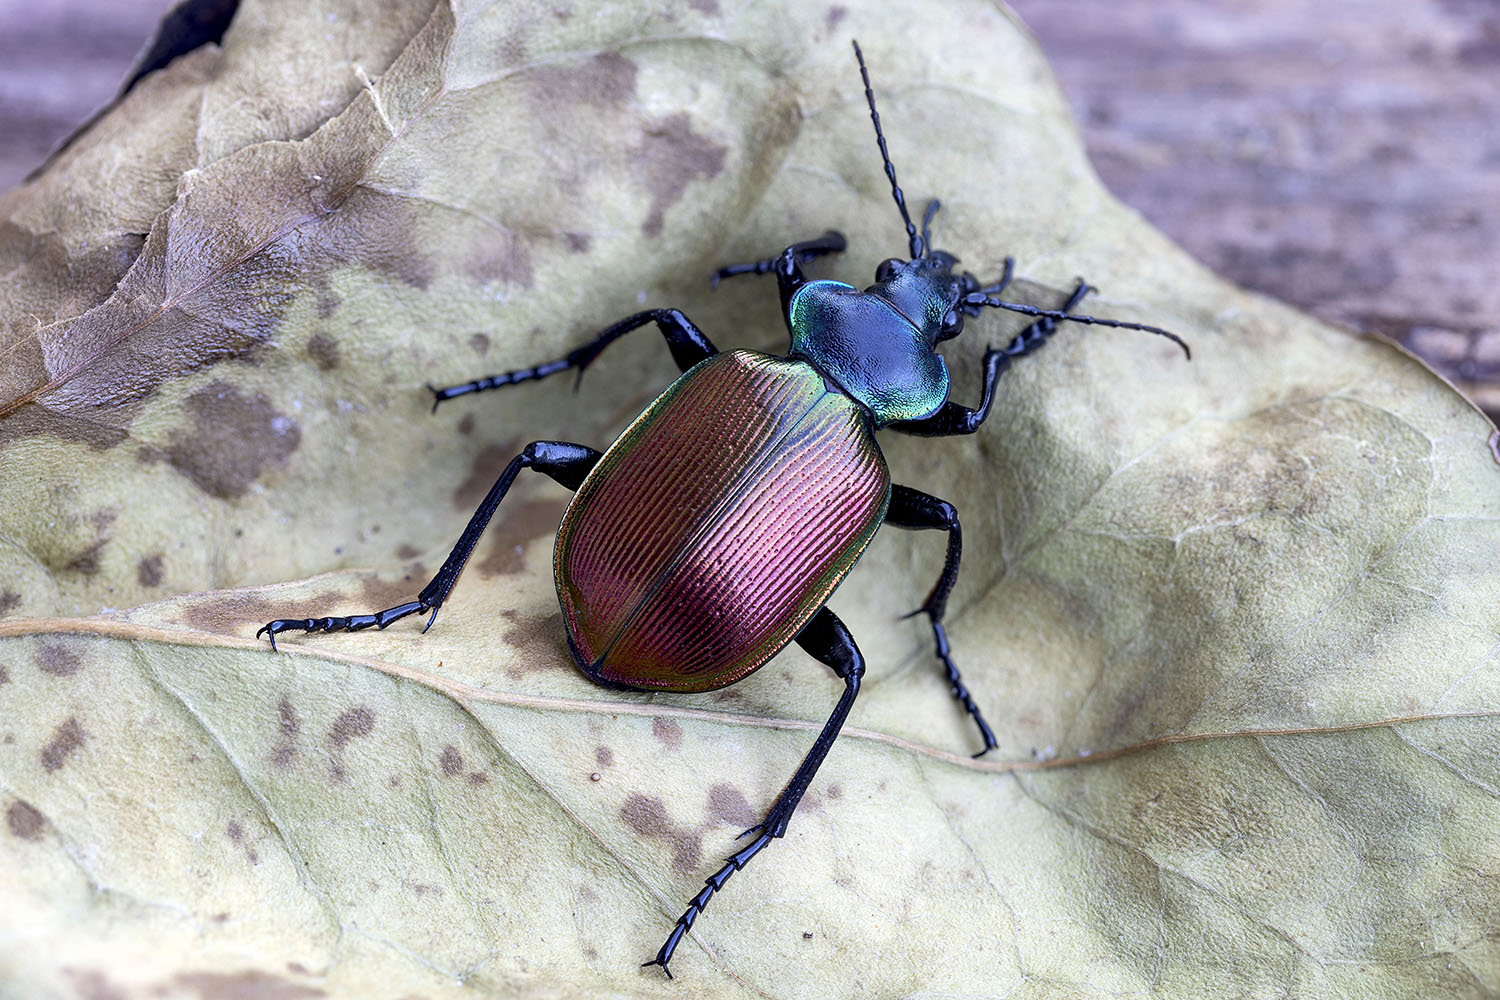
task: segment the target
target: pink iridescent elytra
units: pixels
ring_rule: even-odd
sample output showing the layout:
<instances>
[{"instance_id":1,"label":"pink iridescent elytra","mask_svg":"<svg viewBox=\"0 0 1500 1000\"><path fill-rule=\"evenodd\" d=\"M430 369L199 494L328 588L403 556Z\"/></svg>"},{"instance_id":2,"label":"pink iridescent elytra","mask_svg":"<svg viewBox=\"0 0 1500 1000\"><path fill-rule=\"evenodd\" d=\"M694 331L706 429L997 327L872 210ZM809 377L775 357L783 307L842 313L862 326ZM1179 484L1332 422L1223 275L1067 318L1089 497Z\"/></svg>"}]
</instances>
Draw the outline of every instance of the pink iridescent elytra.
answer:
<instances>
[{"instance_id":1,"label":"pink iridescent elytra","mask_svg":"<svg viewBox=\"0 0 1500 1000\"><path fill-rule=\"evenodd\" d=\"M761 666L796 636L829 597L881 525L890 495L890 476L863 412L807 364L742 350L717 354L683 374L604 454L577 492L559 528L554 560L557 588L571 647L583 671L607 684L672 691L702 691L731 684Z\"/></svg>"}]
</instances>

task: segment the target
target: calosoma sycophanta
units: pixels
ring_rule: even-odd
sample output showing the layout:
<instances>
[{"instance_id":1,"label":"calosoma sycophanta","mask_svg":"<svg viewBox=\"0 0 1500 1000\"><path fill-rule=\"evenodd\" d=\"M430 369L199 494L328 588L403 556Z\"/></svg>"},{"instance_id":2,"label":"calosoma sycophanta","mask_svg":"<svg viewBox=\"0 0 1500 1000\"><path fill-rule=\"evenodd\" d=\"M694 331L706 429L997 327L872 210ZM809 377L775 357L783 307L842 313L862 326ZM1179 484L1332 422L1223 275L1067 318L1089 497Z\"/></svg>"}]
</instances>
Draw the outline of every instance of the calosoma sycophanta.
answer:
<instances>
[{"instance_id":1,"label":"calosoma sycophanta","mask_svg":"<svg viewBox=\"0 0 1500 1000\"><path fill-rule=\"evenodd\" d=\"M941 575L916 613L927 615L951 691L977 725L987 752L997 743L952 660L942 618L959 570L961 534L957 510L944 500L892 482L874 434L881 427L926 437L973 433L989 416L996 381L1012 360L1037 349L1063 320L1148 331L1187 345L1164 329L1070 313L1090 288L1081 282L1059 311L997 299L1010 280L1014 261L987 287L968 272L955 273L956 256L932 248L929 230L939 202L929 203L919 228L911 221L887 148L864 60L854 45L884 168L908 235L910 257L884 261L864 292L837 281L805 279L801 264L846 247L839 232L793 244L773 258L720 269L712 281L743 274L775 274L792 345L785 358L746 351L720 352L688 318L675 309L652 309L620 320L562 359L435 391L436 402L577 369L579 376L609 344L630 331L655 323L683 372L605 452L562 441L533 441L500 474L441 568L414 601L364 616L274 620L259 630L272 640L281 632L379 629L413 613L430 612L429 627L517 474L529 467L576 491L558 530L553 565L569 646L580 669L597 684L631 690L689 692L719 688L744 678L792 641L834 670L846 688L810 751L762 821L742 835L754 838L705 883L649 964L667 968L676 947L716 891L773 840L780 837L848 716L866 666L846 626L824 605L882 524L947 532L947 552ZM980 404L972 409L950 401L947 365L934 349L985 308L1007 309L1039 317L1002 349L986 350Z\"/></svg>"}]
</instances>

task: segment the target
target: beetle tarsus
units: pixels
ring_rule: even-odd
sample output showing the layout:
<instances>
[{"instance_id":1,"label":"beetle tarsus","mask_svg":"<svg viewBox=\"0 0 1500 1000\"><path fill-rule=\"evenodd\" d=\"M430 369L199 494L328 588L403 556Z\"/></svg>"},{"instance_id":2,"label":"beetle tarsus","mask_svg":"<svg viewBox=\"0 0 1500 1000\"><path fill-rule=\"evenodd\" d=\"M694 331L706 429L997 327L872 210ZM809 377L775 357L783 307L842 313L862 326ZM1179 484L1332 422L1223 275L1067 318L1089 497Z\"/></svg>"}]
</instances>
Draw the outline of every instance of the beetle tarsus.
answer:
<instances>
[{"instance_id":1,"label":"beetle tarsus","mask_svg":"<svg viewBox=\"0 0 1500 1000\"><path fill-rule=\"evenodd\" d=\"M345 631L355 632L372 627L383 629L393 622L429 606L419 600L392 607L376 613L342 617L331 617L300 619L278 619L264 625L256 633L257 638L264 634L268 636L272 649L276 651L276 635L287 631L298 630L310 633Z\"/></svg>"}]
</instances>

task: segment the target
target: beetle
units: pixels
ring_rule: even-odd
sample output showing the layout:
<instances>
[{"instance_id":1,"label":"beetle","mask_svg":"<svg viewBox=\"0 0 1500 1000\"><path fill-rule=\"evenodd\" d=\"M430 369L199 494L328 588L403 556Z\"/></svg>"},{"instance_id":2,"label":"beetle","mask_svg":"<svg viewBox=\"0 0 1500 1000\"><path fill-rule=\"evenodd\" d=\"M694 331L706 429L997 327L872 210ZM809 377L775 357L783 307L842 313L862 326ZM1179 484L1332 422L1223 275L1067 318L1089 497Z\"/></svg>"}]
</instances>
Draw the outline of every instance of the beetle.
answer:
<instances>
[{"instance_id":1,"label":"beetle","mask_svg":"<svg viewBox=\"0 0 1500 1000\"><path fill-rule=\"evenodd\" d=\"M1000 300L1015 268L1009 257L997 282L984 286L972 273L954 271L959 258L932 247L930 228L940 202L930 201L918 226L913 223L889 155L865 61L856 41L854 48L884 169L908 236L909 258L884 260L865 291L832 280L807 280L801 265L847 247L838 231L791 245L772 258L722 268L711 278L774 274L792 347L783 358L749 351L722 352L678 309L650 309L619 320L559 360L435 390L434 407L448 399L577 370L578 380L609 344L634 330L655 324L683 372L605 452L563 441L533 441L502 471L437 573L415 600L368 615L273 620L256 632L271 639L286 631L358 631L429 611L429 629L494 513L522 468L540 472L576 492L557 531L553 569L569 647L581 672L605 688L696 693L736 683L793 642L835 671L845 688L808 754L760 822L740 836L753 838L705 882L648 965L665 971L682 937L729 878L787 830L791 816L839 733L858 693L866 664L850 632L825 603L882 525L945 531L948 545L941 574L916 614L926 614L950 690L979 730L984 754L998 744L951 656L942 618L961 563L961 527L952 503L892 481L874 434L880 427L927 437L974 433L990 414L996 382L1013 360L1039 348L1063 321L1140 330L1170 338L1191 356L1180 337L1156 327L1072 313L1091 287L1081 281L1058 311ZM949 372L935 346L962 333L965 318L996 307L1038 317L1005 347L986 350L979 406L970 408L949 400Z\"/></svg>"}]
</instances>

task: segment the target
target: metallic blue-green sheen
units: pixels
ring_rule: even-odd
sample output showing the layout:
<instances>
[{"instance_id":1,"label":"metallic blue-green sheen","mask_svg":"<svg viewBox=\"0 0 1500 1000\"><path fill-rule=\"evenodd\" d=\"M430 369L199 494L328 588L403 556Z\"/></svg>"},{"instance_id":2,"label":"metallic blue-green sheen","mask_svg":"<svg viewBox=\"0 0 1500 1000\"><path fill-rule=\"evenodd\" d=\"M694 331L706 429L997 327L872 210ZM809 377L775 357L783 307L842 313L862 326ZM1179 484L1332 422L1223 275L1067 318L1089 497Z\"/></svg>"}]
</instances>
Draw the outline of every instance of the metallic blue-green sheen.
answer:
<instances>
[{"instance_id":1,"label":"metallic blue-green sheen","mask_svg":"<svg viewBox=\"0 0 1500 1000\"><path fill-rule=\"evenodd\" d=\"M789 310L792 356L805 358L838 382L844 391L868 408L879 427L895 421L921 419L935 413L949 397L949 374L945 362L934 350L928 335L888 298L859 291L841 282L823 280L806 283L793 295ZM921 320L935 329L941 322L944 303L938 302L936 320L927 315L933 308L922 300L931 296L907 295L898 305L922 309Z\"/></svg>"}]
</instances>

